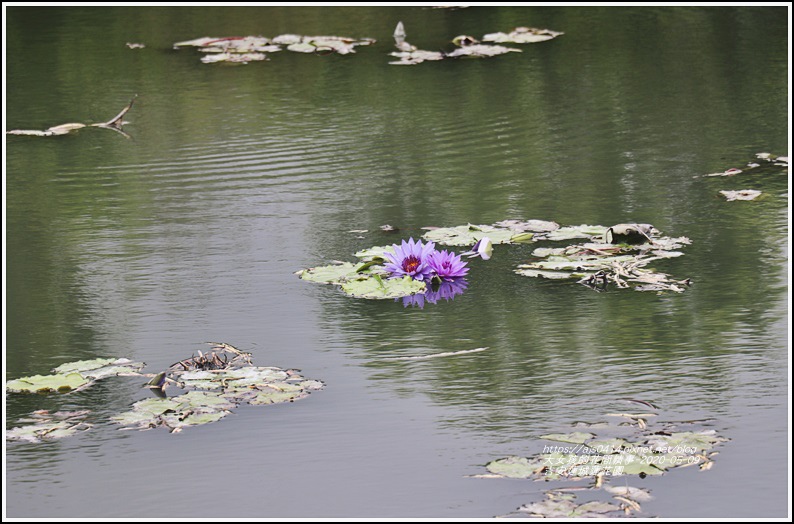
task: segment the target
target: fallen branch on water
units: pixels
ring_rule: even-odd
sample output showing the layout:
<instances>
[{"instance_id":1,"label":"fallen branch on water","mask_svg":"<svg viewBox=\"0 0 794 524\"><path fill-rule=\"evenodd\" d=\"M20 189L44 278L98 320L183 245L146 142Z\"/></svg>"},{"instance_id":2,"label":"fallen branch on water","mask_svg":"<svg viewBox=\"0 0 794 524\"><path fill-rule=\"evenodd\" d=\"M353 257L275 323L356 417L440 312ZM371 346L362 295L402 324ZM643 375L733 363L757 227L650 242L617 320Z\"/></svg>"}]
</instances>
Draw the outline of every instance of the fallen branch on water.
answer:
<instances>
[{"instance_id":1,"label":"fallen branch on water","mask_svg":"<svg viewBox=\"0 0 794 524\"><path fill-rule=\"evenodd\" d=\"M74 123L69 123L51 127L43 131L39 130L19 130L19 129L7 131L6 134L32 136L49 136L64 135L76 130L86 127L97 127L111 129L120 133L126 137L130 138L122 129L124 123L123 118L126 113L131 109L137 95L134 95L128 105L121 110L115 117L108 121L103 123L90 124Z\"/></svg>"}]
</instances>

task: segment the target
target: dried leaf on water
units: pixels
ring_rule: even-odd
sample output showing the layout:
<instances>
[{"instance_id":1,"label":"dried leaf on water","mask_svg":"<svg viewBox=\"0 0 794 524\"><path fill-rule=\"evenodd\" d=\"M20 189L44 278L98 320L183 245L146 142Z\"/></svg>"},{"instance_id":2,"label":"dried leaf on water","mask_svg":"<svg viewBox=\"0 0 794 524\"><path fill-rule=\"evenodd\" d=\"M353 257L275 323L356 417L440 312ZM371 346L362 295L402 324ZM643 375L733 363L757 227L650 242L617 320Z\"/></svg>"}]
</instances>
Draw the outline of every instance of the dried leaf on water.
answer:
<instances>
[{"instance_id":1,"label":"dried leaf on water","mask_svg":"<svg viewBox=\"0 0 794 524\"><path fill-rule=\"evenodd\" d=\"M720 192L728 201L745 200L753 200L759 197L762 193L761 191L749 189L743 190L721 190Z\"/></svg>"}]
</instances>

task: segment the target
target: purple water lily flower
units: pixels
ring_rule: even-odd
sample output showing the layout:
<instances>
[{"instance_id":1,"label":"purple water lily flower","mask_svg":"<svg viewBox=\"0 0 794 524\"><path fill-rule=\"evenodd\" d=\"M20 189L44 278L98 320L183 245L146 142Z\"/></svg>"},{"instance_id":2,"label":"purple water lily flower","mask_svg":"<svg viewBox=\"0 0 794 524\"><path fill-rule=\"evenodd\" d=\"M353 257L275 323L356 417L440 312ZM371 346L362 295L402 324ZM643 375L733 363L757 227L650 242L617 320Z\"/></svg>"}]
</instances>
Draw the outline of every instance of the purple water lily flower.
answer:
<instances>
[{"instance_id":1,"label":"purple water lily flower","mask_svg":"<svg viewBox=\"0 0 794 524\"><path fill-rule=\"evenodd\" d=\"M387 252L384 254L387 260L384 266L387 271L391 272L391 278L409 276L416 280L422 281L433 277L433 271L428 262L430 256L435 250L435 246L433 242L429 242L425 245L421 241L415 242L411 237L408 242L403 240L401 245L393 245L394 254Z\"/></svg>"},{"instance_id":2,"label":"purple water lily flower","mask_svg":"<svg viewBox=\"0 0 794 524\"><path fill-rule=\"evenodd\" d=\"M459 277L465 276L468 272L467 263L462 261L460 256L454 253L445 250L441 251L433 251L428 258L428 263L436 276L443 280L450 281Z\"/></svg>"}]
</instances>

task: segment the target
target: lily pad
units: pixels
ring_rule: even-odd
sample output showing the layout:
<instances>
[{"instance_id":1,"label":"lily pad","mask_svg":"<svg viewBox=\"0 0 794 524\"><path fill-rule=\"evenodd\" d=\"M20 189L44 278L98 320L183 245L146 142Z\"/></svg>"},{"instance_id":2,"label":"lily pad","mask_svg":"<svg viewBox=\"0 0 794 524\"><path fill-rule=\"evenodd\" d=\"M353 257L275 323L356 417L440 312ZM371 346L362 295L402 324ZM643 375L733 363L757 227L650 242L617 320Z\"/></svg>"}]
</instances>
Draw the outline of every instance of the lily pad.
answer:
<instances>
[{"instance_id":1,"label":"lily pad","mask_svg":"<svg viewBox=\"0 0 794 524\"><path fill-rule=\"evenodd\" d=\"M91 381L75 371L71 373L50 375L37 375L9 381L6 384L6 390L10 392L37 393L66 392L88 385Z\"/></svg>"},{"instance_id":2,"label":"lily pad","mask_svg":"<svg viewBox=\"0 0 794 524\"><path fill-rule=\"evenodd\" d=\"M343 282L340 288L353 297L372 299L391 299L404 297L423 293L427 288L424 282L407 277L390 279L380 277L376 275Z\"/></svg>"},{"instance_id":3,"label":"lily pad","mask_svg":"<svg viewBox=\"0 0 794 524\"><path fill-rule=\"evenodd\" d=\"M173 48L196 47L200 51L209 54L200 60L204 63L216 63L220 62L243 63L268 60L266 53L278 52L284 49L295 52L324 54L328 53L345 54L355 53L355 46L372 45L376 41L371 38L354 39L349 37L331 36L306 36L291 34L283 34L270 39L263 36L204 37L175 43Z\"/></svg>"},{"instance_id":4,"label":"lily pad","mask_svg":"<svg viewBox=\"0 0 794 524\"><path fill-rule=\"evenodd\" d=\"M483 36L482 40L500 43L514 43L519 44L543 42L557 37L565 33L550 30L525 27L519 27L508 33L499 32L487 34Z\"/></svg>"},{"instance_id":5,"label":"lily pad","mask_svg":"<svg viewBox=\"0 0 794 524\"><path fill-rule=\"evenodd\" d=\"M513 48L498 45L472 44L460 47L446 54L446 57L451 58L468 57L479 58L496 56L512 52L522 52L521 49Z\"/></svg>"},{"instance_id":6,"label":"lily pad","mask_svg":"<svg viewBox=\"0 0 794 524\"><path fill-rule=\"evenodd\" d=\"M390 53L390 55L400 59L396 61L389 62L390 65L415 65L427 61L434 61L443 60L446 56L443 52L420 50L415 49L413 50L403 50Z\"/></svg>"},{"instance_id":7,"label":"lily pad","mask_svg":"<svg viewBox=\"0 0 794 524\"><path fill-rule=\"evenodd\" d=\"M312 282L331 284L340 283L357 276L356 267L354 264L348 262L306 269L298 272L299 278Z\"/></svg>"},{"instance_id":8,"label":"lily pad","mask_svg":"<svg viewBox=\"0 0 794 524\"><path fill-rule=\"evenodd\" d=\"M59 411L52 414L44 410L35 412L30 418L22 421L32 423L25 426L17 427L6 431L6 440L36 443L68 437L80 432L89 430L93 425L84 420L90 411L64 412Z\"/></svg>"},{"instance_id":9,"label":"lily pad","mask_svg":"<svg viewBox=\"0 0 794 524\"><path fill-rule=\"evenodd\" d=\"M486 464L486 469L491 473L510 478L530 478L536 475L547 466L542 460L532 460L525 457L511 456L492 461Z\"/></svg>"},{"instance_id":10,"label":"lily pad","mask_svg":"<svg viewBox=\"0 0 794 524\"><path fill-rule=\"evenodd\" d=\"M519 513L527 513L534 517L575 519L576 518L601 518L608 517L610 513L623 513L623 509L619 506L608 502L596 501L592 501L578 505L574 502L568 499L556 500L548 498L544 501L521 506L518 510Z\"/></svg>"},{"instance_id":11,"label":"lily pad","mask_svg":"<svg viewBox=\"0 0 794 524\"><path fill-rule=\"evenodd\" d=\"M543 247L535 249L532 254L536 259L518 266L515 272L521 276L552 278L580 278L578 282L601 292L611 285L620 288L634 287L636 291L682 292L692 283L688 280L674 280L668 275L645 267L654 261L682 256L681 251L672 251L692 242L687 237L671 238L657 236L658 231L650 224L619 224L608 228L597 226L578 226L567 231L565 227L552 231L548 235L538 234L537 240L550 240L551 236L557 235L567 239L571 234L584 235L592 240L599 238L608 242L591 242L558 248Z\"/></svg>"},{"instance_id":12,"label":"lily pad","mask_svg":"<svg viewBox=\"0 0 794 524\"><path fill-rule=\"evenodd\" d=\"M531 237L519 236L521 233L505 228L499 228L487 225L477 225L469 224L453 227L432 229L422 236L425 240L448 246L471 246L484 237L488 237L493 244L508 244L513 243L513 237L519 237L524 242L531 241Z\"/></svg>"}]
</instances>

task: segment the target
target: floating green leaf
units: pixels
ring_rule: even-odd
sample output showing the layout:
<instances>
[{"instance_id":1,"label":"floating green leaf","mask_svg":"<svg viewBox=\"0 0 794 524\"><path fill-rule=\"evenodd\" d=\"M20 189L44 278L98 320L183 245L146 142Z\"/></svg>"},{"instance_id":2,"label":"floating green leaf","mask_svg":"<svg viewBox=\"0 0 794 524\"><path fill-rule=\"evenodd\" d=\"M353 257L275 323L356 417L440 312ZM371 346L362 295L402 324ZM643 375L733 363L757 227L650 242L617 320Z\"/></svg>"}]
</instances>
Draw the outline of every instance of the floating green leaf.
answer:
<instances>
[{"instance_id":1,"label":"floating green leaf","mask_svg":"<svg viewBox=\"0 0 794 524\"><path fill-rule=\"evenodd\" d=\"M342 290L353 297L372 299L391 299L404 297L422 293L427 289L425 283L421 281L415 280L407 276L402 278L382 278L377 275L370 276L341 283Z\"/></svg>"},{"instance_id":2,"label":"floating green leaf","mask_svg":"<svg viewBox=\"0 0 794 524\"><path fill-rule=\"evenodd\" d=\"M580 278L578 282L600 291L606 289L610 283L620 289L632 286L639 291L667 291L682 292L691 282L687 280L679 281L671 279L668 275L651 270L645 266L654 261L681 256L682 252L672 251L692 242L686 237L672 238L655 236L658 231L650 224L619 224L609 228L598 226L579 226L569 231L577 235L585 234L592 239L597 237L619 243L594 242L557 248L546 247L535 249L532 254L536 259L528 263L519 265L515 272L521 276L552 278ZM561 235L566 238L570 236L564 227L549 233L549 235ZM551 239L539 234L536 240Z\"/></svg>"},{"instance_id":3,"label":"floating green leaf","mask_svg":"<svg viewBox=\"0 0 794 524\"><path fill-rule=\"evenodd\" d=\"M54 375L38 375L30 377L25 377L7 382L6 390L12 392L67 392L79 388L86 387L95 381L104 378L121 374L137 374L146 364L126 359L101 358L99 359L87 360L64 364L53 369Z\"/></svg>"},{"instance_id":4,"label":"floating green leaf","mask_svg":"<svg viewBox=\"0 0 794 524\"><path fill-rule=\"evenodd\" d=\"M59 392L64 393L89 384L90 380L84 377L80 373L74 372L73 373L49 375L37 375L9 381L6 384L6 390L10 392L39 393Z\"/></svg>"},{"instance_id":5,"label":"floating green leaf","mask_svg":"<svg viewBox=\"0 0 794 524\"><path fill-rule=\"evenodd\" d=\"M519 237L524 241L531 240L531 237L528 239L523 235L507 228L499 228L487 225L477 225L469 224L460 226L434 229L429 231L422 236L425 240L434 242L448 246L471 246L484 237L488 237L493 244L506 244L513 243L512 238Z\"/></svg>"},{"instance_id":6,"label":"floating green leaf","mask_svg":"<svg viewBox=\"0 0 794 524\"><path fill-rule=\"evenodd\" d=\"M504 458L492 461L486 464L486 469L491 473L510 478L530 478L543 470L546 466L542 460L530 460L529 458L516 456L510 456Z\"/></svg>"},{"instance_id":7,"label":"floating green leaf","mask_svg":"<svg viewBox=\"0 0 794 524\"><path fill-rule=\"evenodd\" d=\"M345 262L343 263L306 269L297 272L301 279L313 282L332 284L337 284L345 281L349 278L354 278L357 276L356 267L353 263Z\"/></svg>"}]
</instances>

